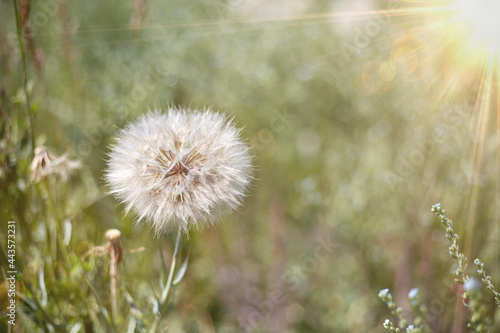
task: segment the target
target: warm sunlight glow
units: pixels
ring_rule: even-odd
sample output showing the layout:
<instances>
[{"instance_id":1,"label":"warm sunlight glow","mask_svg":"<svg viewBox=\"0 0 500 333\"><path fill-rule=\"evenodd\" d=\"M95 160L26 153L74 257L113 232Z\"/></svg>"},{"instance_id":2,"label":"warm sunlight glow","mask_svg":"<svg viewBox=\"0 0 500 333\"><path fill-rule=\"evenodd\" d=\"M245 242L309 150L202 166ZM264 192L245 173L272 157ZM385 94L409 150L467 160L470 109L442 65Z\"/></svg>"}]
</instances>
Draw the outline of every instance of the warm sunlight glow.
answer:
<instances>
[{"instance_id":1,"label":"warm sunlight glow","mask_svg":"<svg viewBox=\"0 0 500 333\"><path fill-rule=\"evenodd\" d=\"M470 26L473 39L481 44L485 44L497 50L500 44L500 1L494 0L477 0L473 1L467 0L457 0L458 7Z\"/></svg>"}]
</instances>

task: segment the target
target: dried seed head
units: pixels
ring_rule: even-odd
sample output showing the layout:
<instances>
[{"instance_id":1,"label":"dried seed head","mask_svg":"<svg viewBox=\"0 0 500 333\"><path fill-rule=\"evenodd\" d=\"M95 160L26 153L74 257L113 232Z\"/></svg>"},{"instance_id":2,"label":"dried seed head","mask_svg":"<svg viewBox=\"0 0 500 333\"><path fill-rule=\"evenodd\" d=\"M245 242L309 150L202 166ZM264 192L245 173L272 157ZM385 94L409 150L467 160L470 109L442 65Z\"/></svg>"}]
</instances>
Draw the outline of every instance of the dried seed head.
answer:
<instances>
[{"instance_id":1,"label":"dried seed head","mask_svg":"<svg viewBox=\"0 0 500 333\"><path fill-rule=\"evenodd\" d=\"M130 124L119 133L116 143L109 154L108 167L105 177L113 195L125 203L127 212L133 208L139 216L139 220L146 219L151 220L156 232L167 231L179 227L185 230L201 221L212 222L225 211L237 208L241 202L251 178L251 160L247 146L240 139L240 132L224 115L210 111L193 111L171 108L164 113L157 110L140 117L136 122Z\"/></svg>"},{"instance_id":2,"label":"dried seed head","mask_svg":"<svg viewBox=\"0 0 500 333\"><path fill-rule=\"evenodd\" d=\"M110 256L112 261L114 261L113 265L118 265L122 261L124 250L120 241L121 233L118 229L108 229L105 234L105 238L109 241L105 248Z\"/></svg>"},{"instance_id":3,"label":"dried seed head","mask_svg":"<svg viewBox=\"0 0 500 333\"><path fill-rule=\"evenodd\" d=\"M33 160L30 166L30 173L31 171L30 181L36 183L50 176L55 176L61 180L66 181L69 173L74 169L77 169L81 167L81 163L78 161L68 159L69 151L60 157L53 155L45 146L41 146L36 148L35 147Z\"/></svg>"},{"instance_id":4,"label":"dried seed head","mask_svg":"<svg viewBox=\"0 0 500 333\"><path fill-rule=\"evenodd\" d=\"M121 235L121 233L119 230L115 229L108 229L105 234L105 238L111 243L112 243L120 239Z\"/></svg>"}]
</instances>

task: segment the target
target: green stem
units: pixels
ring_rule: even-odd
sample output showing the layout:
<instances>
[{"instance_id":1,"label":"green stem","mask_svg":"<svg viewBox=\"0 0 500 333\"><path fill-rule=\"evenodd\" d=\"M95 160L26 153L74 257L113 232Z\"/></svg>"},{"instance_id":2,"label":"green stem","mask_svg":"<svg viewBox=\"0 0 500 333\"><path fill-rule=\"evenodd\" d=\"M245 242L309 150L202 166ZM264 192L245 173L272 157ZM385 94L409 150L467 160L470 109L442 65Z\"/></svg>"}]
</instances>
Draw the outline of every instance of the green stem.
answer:
<instances>
[{"instance_id":1,"label":"green stem","mask_svg":"<svg viewBox=\"0 0 500 333\"><path fill-rule=\"evenodd\" d=\"M67 257L68 255L63 241L61 238L59 231L59 222L61 221L56 210L52 197L50 196L50 192L47 178L41 182L43 183L41 188L42 196L45 200L45 202L50 212L53 216L54 220L54 225L55 235L50 234L51 238L55 241L56 250L55 248L56 254L58 250L59 252L63 263L66 268L67 266ZM53 259L57 261L57 256ZM48 219L46 223L49 223Z\"/></svg>"},{"instance_id":2,"label":"green stem","mask_svg":"<svg viewBox=\"0 0 500 333\"><path fill-rule=\"evenodd\" d=\"M176 259L178 251L181 235L181 229L179 228L177 233L174 251L172 257L171 265L170 268L167 280L167 282L163 290L160 302L163 306L165 302L169 293L171 286L176 263Z\"/></svg>"}]
</instances>

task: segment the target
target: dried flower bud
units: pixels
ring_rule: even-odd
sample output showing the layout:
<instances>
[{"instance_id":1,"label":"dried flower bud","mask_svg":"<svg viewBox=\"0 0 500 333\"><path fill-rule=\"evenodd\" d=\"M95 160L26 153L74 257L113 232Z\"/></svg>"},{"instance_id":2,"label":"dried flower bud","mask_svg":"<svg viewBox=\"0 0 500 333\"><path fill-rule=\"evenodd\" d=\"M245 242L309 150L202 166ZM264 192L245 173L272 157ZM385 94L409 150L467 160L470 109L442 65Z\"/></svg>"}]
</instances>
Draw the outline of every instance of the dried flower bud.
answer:
<instances>
[{"instance_id":1,"label":"dried flower bud","mask_svg":"<svg viewBox=\"0 0 500 333\"><path fill-rule=\"evenodd\" d=\"M119 230L115 229L108 229L105 234L105 238L111 243L112 243L120 239L121 235L121 233Z\"/></svg>"}]
</instances>

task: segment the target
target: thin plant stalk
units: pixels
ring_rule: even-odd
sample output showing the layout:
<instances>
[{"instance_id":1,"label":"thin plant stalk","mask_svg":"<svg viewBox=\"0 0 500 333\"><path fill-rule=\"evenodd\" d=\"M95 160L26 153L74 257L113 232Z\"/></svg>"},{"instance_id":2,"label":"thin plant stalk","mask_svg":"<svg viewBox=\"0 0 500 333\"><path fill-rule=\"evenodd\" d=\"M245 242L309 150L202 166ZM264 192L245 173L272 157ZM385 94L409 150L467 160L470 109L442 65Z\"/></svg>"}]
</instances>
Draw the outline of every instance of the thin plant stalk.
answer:
<instances>
[{"instance_id":1,"label":"thin plant stalk","mask_svg":"<svg viewBox=\"0 0 500 333\"><path fill-rule=\"evenodd\" d=\"M175 269L176 263L176 259L180 242L181 234L181 229L179 228L177 233L175 245L174 250L172 257L170 268L166 284L163 289L161 297L160 304L164 304L167 298L172 284L173 274Z\"/></svg>"},{"instance_id":2,"label":"thin plant stalk","mask_svg":"<svg viewBox=\"0 0 500 333\"><path fill-rule=\"evenodd\" d=\"M31 107L29 98L28 93L27 65L26 64L26 54L24 49L21 16L18 0L13 0L14 4L15 12L16 24L18 41L22 67L23 85L24 90L26 97L26 101L27 113L29 124L29 129L31 148L32 156L34 156L35 143L33 125L33 121L31 111Z\"/></svg>"},{"instance_id":3,"label":"thin plant stalk","mask_svg":"<svg viewBox=\"0 0 500 333\"><path fill-rule=\"evenodd\" d=\"M117 285L117 273L116 256L114 250L112 246L110 253L110 278L111 300L112 320L115 325L117 322L118 317L117 308L117 291L116 293Z\"/></svg>"},{"instance_id":4,"label":"thin plant stalk","mask_svg":"<svg viewBox=\"0 0 500 333\"><path fill-rule=\"evenodd\" d=\"M121 232L115 229L111 229L106 232L105 236L109 243L104 247L104 251L108 253L110 258L110 284L111 304L112 320L113 324L117 323L119 318L118 313L118 294L117 290L118 286L118 264L121 262L124 250L121 244L120 240Z\"/></svg>"},{"instance_id":5,"label":"thin plant stalk","mask_svg":"<svg viewBox=\"0 0 500 333\"><path fill-rule=\"evenodd\" d=\"M41 193L49 212L53 215L53 220L51 224L47 215L46 225L48 236L51 240L51 250L55 261L57 261L57 251L59 251L63 262L64 266L67 267L67 257L68 255L63 241L58 231L59 227L59 221L61 221L57 212L52 198L50 195L49 185L47 180L43 180L43 185L40 189Z\"/></svg>"}]
</instances>

